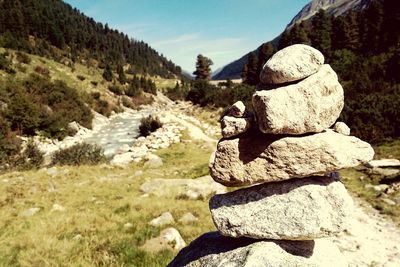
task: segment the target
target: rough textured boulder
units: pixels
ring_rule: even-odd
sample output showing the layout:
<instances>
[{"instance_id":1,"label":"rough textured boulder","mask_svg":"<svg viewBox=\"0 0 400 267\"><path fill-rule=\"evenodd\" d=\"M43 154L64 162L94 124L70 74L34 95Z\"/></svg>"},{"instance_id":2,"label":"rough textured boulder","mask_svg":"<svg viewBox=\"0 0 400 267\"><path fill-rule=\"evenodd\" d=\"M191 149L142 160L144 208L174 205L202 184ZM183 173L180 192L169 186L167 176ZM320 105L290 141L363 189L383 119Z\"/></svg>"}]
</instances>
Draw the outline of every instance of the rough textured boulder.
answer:
<instances>
[{"instance_id":1,"label":"rough textured boulder","mask_svg":"<svg viewBox=\"0 0 400 267\"><path fill-rule=\"evenodd\" d=\"M153 179L142 184L140 190L145 193L155 195L161 197L181 198L185 198L194 200L201 199L206 199L211 196L215 194L222 193L226 193L226 188L223 186L217 183L209 176L206 176L195 179Z\"/></svg>"},{"instance_id":2,"label":"rough textured boulder","mask_svg":"<svg viewBox=\"0 0 400 267\"><path fill-rule=\"evenodd\" d=\"M328 128L333 125L339 116L344 106L344 96L343 89L339 82L336 74L329 65L323 65L318 72L304 80L296 84L286 86L271 90L257 91L253 96L253 104L260 130L265 133L280 134L301 134L313 132L320 132Z\"/></svg>"},{"instance_id":3,"label":"rough textured boulder","mask_svg":"<svg viewBox=\"0 0 400 267\"><path fill-rule=\"evenodd\" d=\"M158 252L166 249L173 250L179 250L185 247L186 245L185 241L184 241L179 232L179 231L174 228L170 227L161 231L159 236L146 241L146 242L141 248L147 251L152 252Z\"/></svg>"},{"instance_id":4,"label":"rough textured boulder","mask_svg":"<svg viewBox=\"0 0 400 267\"><path fill-rule=\"evenodd\" d=\"M342 135L331 130L325 132L303 136L292 136L286 137L274 136L262 134L257 131L251 131L235 139L224 139L219 142L211 165L210 172L215 181L228 186L241 186L265 182L270 182L284 180L292 178L300 178L315 175L321 175L344 168L353 167L369 161L373 158L374 152L373 148L367 143L355 137Z\"/></svg>"},{"instance_id":5,"label":"rough textured boulder","mask_svg":"<svg viewBox=\"0 0 400 267\"><path fill-rule=\"evenodd\" d=\"M335 245L329 241L323 239L312 241L258 241L247 238L235 238L225 237L217 232L211 232L203 235L191 243L188 247L184 248L167 267L180 267L184 266L193 267L245 267L243 266L272 267L282 266L289 267L299 266L310 267L341 267L348 266L343 256Z\"/></svg>"},{"instance_id":6,"label":"rough textured boulder","mask_svg":"<svg viewBox=\"0 0 400 267\"><path fill-rule=\"evenodd\" d=\"M309 46L301 44L296 44L283 49L274 54L267 62L264 66L260 76L260 81L265 84L277 84L295 81L303 79L317 72L322 64L324 63L324 57L321 52Z\"/></svg>"},{"instance_id":7,"label":"rough textured boulder","mask_svg":"<svg viewBox=\"0 0 400 267\"><path fill-rule=\"evenodd\" d=\"M327 177L319 177L291 180L280 182L263 184L212 197L210 201L210 208L213 220L218 230L224 235L234 237L242 236L259 239L308 240L331 236L346 229L348 220L352 212L353 202L342 183Z\"/></svg>"},{"instance_id":8,"label":"rough textured boulder","mask_svg":"<svg viewBox=\"0 0 400 267\"><path fill-rule=\"evenodd\" d=\"M242 101L237 101L230 107L228 111L228 115L238 118L240 118L244 116L246 108Z\"/></svg>"},{"instance_id":9,"label":"rough textured boulder","mask_svg":"<svg viewBox=\"0 0 400 267\"><path fill-rule=\"evenodd\" d=\"M333 128L334 130L335 131L342 134L346 135L350 135L350 128L343 122L339 122L335 123L335 124Z\"/></svg>"},{"instance_id":10,"label":"rough textured boulder","mask_svg":"<svg viewBox=\"0 0 400 267\"><path fill-rule=\"evenodd\" d=\"M164 212L164 213L159 216L159 217L152 219L148 224L156 227L160 227L168 224L172 224L176 222L175 221L171 213L169 212Z\"/></svg>"},{"instance_id":11,"label":"rough textured boulder","mask_svg":"<svg viewBox=\"0 0 400 267\"><path fill-rule=\"evenodd\" d=\"M249 129L250 129L253 123L253 118L251 117L242 118L238 118L230 116L224 116L221 121L222 136L225 138L236 136L245 132Z\"/></svg>"}]
</instances>

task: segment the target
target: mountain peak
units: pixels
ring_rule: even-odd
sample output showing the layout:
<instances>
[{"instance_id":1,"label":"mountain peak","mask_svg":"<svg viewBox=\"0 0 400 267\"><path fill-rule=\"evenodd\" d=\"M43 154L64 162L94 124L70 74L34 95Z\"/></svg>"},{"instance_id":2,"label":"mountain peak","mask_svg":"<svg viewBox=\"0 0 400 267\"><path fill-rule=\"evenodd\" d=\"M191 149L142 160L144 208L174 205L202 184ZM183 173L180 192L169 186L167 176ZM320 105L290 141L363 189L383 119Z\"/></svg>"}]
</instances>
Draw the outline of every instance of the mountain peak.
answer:
<instances>
[{"instance_id":1,"label":"mountain peak","mask_svg":"<svg viewBox=\"0 0 400 267\"><path fill-rule=\"evenodd\" d=\"M368 5L372 0L313 0L308 4L302 8L302 9L292 20L288 25L287 28L291 28L295 24L308 19L315 15L320 9L324 10L328 13L335 16L339 16L344 14L352 10L358 10L362 9Z\"/></svg>"}]
</instances>

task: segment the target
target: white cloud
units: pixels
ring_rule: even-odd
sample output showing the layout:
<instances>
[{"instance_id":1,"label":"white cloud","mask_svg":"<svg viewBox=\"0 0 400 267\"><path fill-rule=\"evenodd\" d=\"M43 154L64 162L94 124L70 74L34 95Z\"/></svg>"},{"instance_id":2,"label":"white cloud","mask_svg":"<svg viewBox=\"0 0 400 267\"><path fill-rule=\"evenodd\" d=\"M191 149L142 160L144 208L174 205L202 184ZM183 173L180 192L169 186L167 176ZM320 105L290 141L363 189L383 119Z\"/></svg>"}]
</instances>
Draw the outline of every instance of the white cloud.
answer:
<instances>
[{"instance_id":1,"label":"white cloud","mask_svg":"<svg viewBox=\"0 0 400 267\"><path fill-rule=\"evenodd\" d=\"M190 72L194 70L196 57L199 53L210 58L214 62L213 69L216 69L233 61L249 51L249 46L246 39L240 38L214 38L206 37L200 33L191 33L189 34L184 34L162 40L156 40L153 42L149 42L151 46L168 57L172 59L172 61L179 65L184 69Z\"/></svg>"}]
</instances>

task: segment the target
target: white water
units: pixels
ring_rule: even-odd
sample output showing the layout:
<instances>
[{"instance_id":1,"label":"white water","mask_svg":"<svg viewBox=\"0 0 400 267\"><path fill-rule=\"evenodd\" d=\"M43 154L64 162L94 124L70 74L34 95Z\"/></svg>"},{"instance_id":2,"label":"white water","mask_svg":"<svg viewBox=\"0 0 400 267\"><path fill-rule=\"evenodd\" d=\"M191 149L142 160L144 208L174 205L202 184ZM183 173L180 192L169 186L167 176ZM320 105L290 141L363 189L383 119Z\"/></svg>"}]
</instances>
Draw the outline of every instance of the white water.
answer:
<instances>
[{"instance_id":1,"label":"white water","mask_svg":"<svg viewBox=\"0 0 400 267\"><path fill-rule=\"evenodd\" d=\"M115 155L118 149L125 144L130 145L134 143L136 138L138 137L139 131L140 120L145 117L151 114L151 110L147 109L146 110L134 111L121 113L114 116L110 119L108 123L101 127L88 137L84 139L84 142L97 145L103 148L105 156L110 156Z\"/></svg>"}]
</instances>

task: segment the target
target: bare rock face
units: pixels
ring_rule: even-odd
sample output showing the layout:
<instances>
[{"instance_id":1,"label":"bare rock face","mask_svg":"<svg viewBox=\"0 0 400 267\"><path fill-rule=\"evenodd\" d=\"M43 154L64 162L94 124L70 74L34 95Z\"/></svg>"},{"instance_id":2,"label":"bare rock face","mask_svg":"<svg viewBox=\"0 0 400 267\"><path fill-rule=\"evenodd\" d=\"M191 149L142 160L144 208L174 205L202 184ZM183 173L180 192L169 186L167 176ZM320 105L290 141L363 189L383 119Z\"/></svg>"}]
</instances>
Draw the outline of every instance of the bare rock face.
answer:
<instances>
[{"instance_id":1,"label":"bare rock face","mask_svg":"<svg viewBox=\"0 0 400 267\"><path fill-rule=\"evenodd\" d=\"M346 229L348 219L352 211L353 202L342 183L327 177L315 177L264 184L238 190L227 194L215 195L210 201L210 209L214 223L219 231L224 235L234 237L243 236L258 239L309 240L331 236Z\"/></svg>"},{"instance_id":2,"label":"bare rock face","mask_svg":"<svg viewBox=\"0 0 400 267\"><path fill-rule=\"evenodd\" d=\"M228 115L238 118L240 118L244 116L246 108L242 101L237 101L230 107L228 111Z\"/></svg>"},{"instance_id":3,"label":"bare rock face","mask_svg":"<svg viewBox=\"0 0 400 267\"><path fill-rule=\"evenodd\" d=\"M280 134L301 134L313 132L320 132L328 128L333 125L339 116L344 106L344 96L343 89L339 82L336 74L329 65L322 65L318 72L312 75L306 79L296 84L286 86L271 90L257 91L253 96L253 104L260 130L265 133Z\"/></svg>"},{"instance_id":4,"label":"bare rock face","mask_svg":"<svg viewBox=\"0 0 400 267\"><path fill-rule=\"evenodd\" d=\"M188 247L184 248L167 267L181 267L185 266L190 267L248 267L252 266L263 267L274 267L279 266L292 267L296 266L313 267L343 267L348 266L343 256L335 245L329 241L323 239L312 241L259 241L247 238L232 238L223 236L217 232L211 232L203 235L191 243Z\"/></svg>"},{"instance_id":5,"label":"bare rock face","mask_svg":"<svg viewBox=\"0 0 400 267\"><path fill-rule=\"evenodd\" d=\"M347 136L333 132L331 129L325 132L303 136L293 136L285 137L266 135L255 131L247 133L237 138L221 140L218 144L213 161L210 165L210 173L214 180L226 186L242 186L260 183L278 181L294 178L300 178L315 175L321 175L344 168L353 167L369 161L373 158L374 152L373 148L367 143L353 136Z\"/></svg>"},{"instance_id":6,"label":"bare rock face","mask_svg":"<svg viewBox=\"0 0 400 267\"><path fill-rule=\"evenodd\" d=\"M296 44L283 49L274 54L267 62L264 66L260 76L260 81L265 84L278 84L296 81L303 79L317 72L322 64L324 64L324 57L321 52L311 46L300 44Z\"/></svg>"},{"instance_id":7,"label":"bare rock face","mask_svg":"<svg viewBox=\"0 0 400 267\"><path fill-rule=\"evenodd\" d=\"M253 118L251 117L238 118L231 116L224 116L221 121L221 128L222 136L225 138L236 136L245 132L252 127L253 123Z\"/></svg>"}]
</instances>

